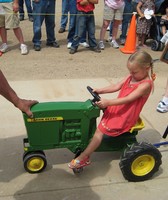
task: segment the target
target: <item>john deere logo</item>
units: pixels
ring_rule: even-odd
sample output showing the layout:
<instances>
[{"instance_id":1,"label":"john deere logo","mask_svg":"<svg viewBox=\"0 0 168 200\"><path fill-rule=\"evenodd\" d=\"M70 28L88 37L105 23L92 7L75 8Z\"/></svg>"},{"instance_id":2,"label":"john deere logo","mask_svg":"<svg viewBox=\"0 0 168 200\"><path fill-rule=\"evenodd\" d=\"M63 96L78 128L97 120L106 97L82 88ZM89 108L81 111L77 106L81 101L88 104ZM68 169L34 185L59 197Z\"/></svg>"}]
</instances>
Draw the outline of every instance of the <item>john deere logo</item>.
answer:
<instances>
[{"instance_id":1,"label":"john deere logo","mask_svg":"<svg viewBox=\"0 0 168 200\"><path fill-rule=\"evenodd\" d=\"M59 121L63 120L63 117L46 117L44 118L29 118L28 117L27 122L42 122L55 121Z\"/></svg>"}]
</instances>

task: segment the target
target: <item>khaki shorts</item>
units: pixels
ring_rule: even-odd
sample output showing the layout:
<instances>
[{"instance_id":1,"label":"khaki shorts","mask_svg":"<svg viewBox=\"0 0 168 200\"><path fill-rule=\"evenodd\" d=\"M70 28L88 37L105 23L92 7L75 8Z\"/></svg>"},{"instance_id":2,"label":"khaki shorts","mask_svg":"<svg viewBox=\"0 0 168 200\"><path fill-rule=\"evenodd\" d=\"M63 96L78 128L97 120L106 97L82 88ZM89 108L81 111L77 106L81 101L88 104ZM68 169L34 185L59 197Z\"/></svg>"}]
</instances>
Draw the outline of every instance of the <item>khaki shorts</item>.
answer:
<instances>
[{"instance_id":1,"label":"khaki shorts","mask_svg":"<svg viewBox=\"0 0 168 200\"><path fill-rule=\"evenodd\" d=\"M123 16L124 6L119 9L115 9L108 7L105 3L104 8L104 12L103 19L105 20L109 20L110 21L114 19L117 20L122 20L123 18Z\"/></svg>"},{"instance_id":2,"label":"khaki shorts","mask_svg":"<svg viewBox=\"0 0 168 200\"><path fill-rule=\"evenodd\" d=\"M17 13L13 13L13 4L12 2L10 3L0 3L2 7L5 12L5 14L0 14L0 27L5 27L7 29L13 29L19 27L20 19L19 21L18 15Z\"/></svg>"}]
</instances>

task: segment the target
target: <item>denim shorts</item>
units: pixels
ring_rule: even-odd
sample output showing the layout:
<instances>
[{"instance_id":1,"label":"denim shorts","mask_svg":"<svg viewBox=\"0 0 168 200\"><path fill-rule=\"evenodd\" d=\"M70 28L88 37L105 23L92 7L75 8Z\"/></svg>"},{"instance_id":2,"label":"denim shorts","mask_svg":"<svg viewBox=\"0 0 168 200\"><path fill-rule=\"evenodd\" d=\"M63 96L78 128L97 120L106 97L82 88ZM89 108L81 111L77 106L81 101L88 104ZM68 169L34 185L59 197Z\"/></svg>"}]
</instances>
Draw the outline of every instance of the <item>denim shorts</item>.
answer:
<instances>
[{"instance_id":1,"label":"denim shorts","mask_svg":"<svg viewBox=\"0 0 168 200\"><path fill-rule=\"evenodd\" d=\"M7 29L13 29L19 27L19 23L20 23L18 16L18 14L13 12L13 4L12 2L10 3L0 3L5 13L6 14L1 14L0 17L0 27L5 27Z\"/></svg>"},{"instance_id":2,"label":"denim shorts","mask_svg":"<svg viewBox=\"0 0 168 200\"><path fill-rule=\"evenodd\" d=\"M119 9L115 9L108 7L105 3L104 8L104 12L103 19L105 20L109 20L110 21L114 19L117 20L122 20L123 18L123 16L124 6Z\"/></svg>"}]
</instances>

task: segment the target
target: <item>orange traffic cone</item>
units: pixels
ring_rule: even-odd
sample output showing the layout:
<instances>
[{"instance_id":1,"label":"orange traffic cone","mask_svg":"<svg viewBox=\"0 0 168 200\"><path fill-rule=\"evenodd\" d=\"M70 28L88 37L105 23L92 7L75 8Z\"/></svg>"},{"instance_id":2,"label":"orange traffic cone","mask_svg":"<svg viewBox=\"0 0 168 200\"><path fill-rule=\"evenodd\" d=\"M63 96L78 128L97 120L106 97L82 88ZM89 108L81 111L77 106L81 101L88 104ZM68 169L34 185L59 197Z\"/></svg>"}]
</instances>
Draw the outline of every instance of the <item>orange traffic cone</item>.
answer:
<instances>
[{"instance_id":1,"label":"orange traffic cone","mask_svg":"<svg viewBox=\"0 0 168 200\"><path fill-rule=\"evenodd\" d=\"M136 50L136 13L133 13L133 14L130 25L127 36L125 46L122 48L120 48L120 51L127 54L131 54L135 52Z\"/></svg>"}]
</instances>

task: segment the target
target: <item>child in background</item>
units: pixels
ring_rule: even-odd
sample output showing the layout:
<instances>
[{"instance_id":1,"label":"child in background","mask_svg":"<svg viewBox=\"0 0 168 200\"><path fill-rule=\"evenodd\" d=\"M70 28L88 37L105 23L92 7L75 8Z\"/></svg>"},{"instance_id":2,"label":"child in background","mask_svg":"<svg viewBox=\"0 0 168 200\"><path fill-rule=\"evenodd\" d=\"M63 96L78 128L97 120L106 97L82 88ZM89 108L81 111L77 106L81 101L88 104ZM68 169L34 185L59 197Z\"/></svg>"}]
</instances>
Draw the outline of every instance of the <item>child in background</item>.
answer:
<instances>
[{"instance_id":1,"label":"child in background","mask_svg":"<svg viewBox=\"0 0 168 200\"><path fill-rule=\"evenodd\" d=\"M104 88L98 89L94 89L94 92L97 92L98 94L111 93L118 91L120 91L117 99L105 99L101 98L100 102L96 102L97 106L103 109L106 108L104 114L98 127L90 143L86 149L77 158L72 160L68 165L70 169L78 168L86 166L90 164L90 160L89 159L91 154L98 148L101 143L104 134L109 136L116 137L124 133L129 131L136 123L139 117L139 115L153 88L153 81L150 77L150 70L153 77L153 61L151 57L147 52L143 51L137 51L128 58L127 67L129 71L129 75L120 82L116 84L113 84Z\"/></svg>"},{"instance_id":2,"label":"child in background","mask_svg":"<svg viewBox=\"0 0 168 200\"><path fill-rule=\"evenodd\" d=\"M75 35L72 42L70 52L68 53L72 54L76 53L80 42L81 37L82 37L84 32L87 31L88 33L88 38L89 46L90 50L100 53L102 51L98 48L97 43L95 37L95 26L94 13L93 11L95 7L94 4L98 4L98 0L77 0L77 10L76 26Z\"/></svg>"},{"instance_id":3,"label":"child in background","mask_svg":"<svg viewBox=\"0 0 168 200\"><path fill-rule=\"evenodd\" d=\"M148 47L143 43L145 43L145 39L146 37L149 33L151 26L152 22L152 18L148 19L146 19L144 15L144 11L147 9L149 10L153 10L154 12L155 8L155 0L140 0L137 6L137 11L139 15L139 17L137 21L137 31L136 29L137 37L137 47L141 46L144 47Z\"/></svg>"}]
</instances>

